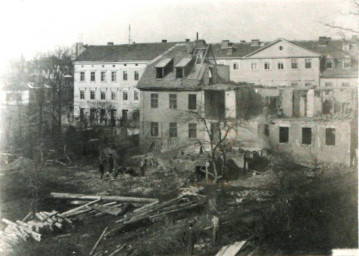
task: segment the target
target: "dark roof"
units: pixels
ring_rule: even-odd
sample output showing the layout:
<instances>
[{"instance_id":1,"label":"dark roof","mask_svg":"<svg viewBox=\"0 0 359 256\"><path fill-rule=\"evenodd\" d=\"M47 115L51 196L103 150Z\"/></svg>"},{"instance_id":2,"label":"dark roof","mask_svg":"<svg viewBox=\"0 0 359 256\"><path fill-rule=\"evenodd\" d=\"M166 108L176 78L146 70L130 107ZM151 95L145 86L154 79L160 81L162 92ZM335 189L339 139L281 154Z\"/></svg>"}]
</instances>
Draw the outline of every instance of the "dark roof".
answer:
<instances>
[{"instance_id":1,"label":"dark roof","mask_svg":"<svg viewBox=\"0 0 359 256\"><path fill-rule=\"evenodd\" d=\"M232 47L228 47L225 49L221 49L221 44L212 44L213 54L214 52L215 57L242 57L247 55L254 51L258 50L259 49L264 46L254 46L250 45L253 43L249 42L244 42L246 43L231 43ZM267 44L269 43L264 43Z\"/></svg>"},{"instance_id":2,"label":"dark roof","mask_svg":"<svg viewBox=\"0 0 359 256\"><path fill-rule=\"evenodd\" d=\"M175 66L179 63L183 62L183 58L191 58L191 53L193 49L193 43L183 43L177 45L171 50L166 53L160 58L153 62L148 65L142 75L140 80L137 85L137 88L142 89L154 89L158 90L165 89L182 89L194 90L198 89L201 84L203 77L204 71L208 68L208 64L195 64L193 63L188 65L189 72L187 76L183 78L176 78ZM161 78L156 78L156 66L168 58L173 60L173 70L166 75L165 77Z\"/></svg>"},{"instance_id":3,"label":"dark roof","mask_svg":"<svg viewBox=\"0 0 359 256\"><path fill-rule=\"evenodd\" d=\"M167 43L143 43L135 44L127 45L129 44L117 45L93 45L87 46L86 50L75 59L75 61L106 61L110 62L127 61L136 61L145 60L147 61L152 60L175 45L177 43Z\"/></svg>"}]
</instances>

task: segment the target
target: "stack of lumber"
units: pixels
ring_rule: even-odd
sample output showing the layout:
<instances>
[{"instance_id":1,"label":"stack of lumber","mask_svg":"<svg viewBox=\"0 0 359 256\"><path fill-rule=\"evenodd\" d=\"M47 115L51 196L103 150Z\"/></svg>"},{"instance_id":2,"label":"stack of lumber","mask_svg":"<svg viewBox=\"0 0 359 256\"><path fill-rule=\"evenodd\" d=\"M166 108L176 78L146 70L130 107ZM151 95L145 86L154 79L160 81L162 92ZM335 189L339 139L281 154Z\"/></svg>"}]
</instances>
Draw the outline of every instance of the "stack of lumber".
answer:
<instances>
[{"instance_id":1,"label":"stack of lumber","mask_svg":"<svg viewBox=\"0 0 359 256\"><path fill-rule=\"evenodd\" d=\"M56 211L49 212L43 211L35 213L36 219L27 222L18 220L14 222L4 218L2 220L7 226L4 231L0 231L0 252L4 252L11 250L11 247L15 245L20 241L26 241L31 238L37 241L41 241L41 234L47 231L52 231L55 229L62 229L65 222L66 223L73 223L67 217L63 216Z\"/></svg>"},{"instance_id":2,"label":"stack of lumber","mask_svg":"<svg viewBox=\"0 0 359 256\"><path fill-rule=\"evenodd\" d=\"M126 228L126 226L136 223L148 221L153 222L159 220L164 216L170 214L177 213L182 211L186 211L191 209L196 208L206 203L207 199L203 196L199 196L193 194L191 195L183 194L173 199L161 203L155 202L148 204L136 209L119 220L115 222L118 224L114 226L104 236L109 236L114 235Z\"/></svg>"}]
</instances>

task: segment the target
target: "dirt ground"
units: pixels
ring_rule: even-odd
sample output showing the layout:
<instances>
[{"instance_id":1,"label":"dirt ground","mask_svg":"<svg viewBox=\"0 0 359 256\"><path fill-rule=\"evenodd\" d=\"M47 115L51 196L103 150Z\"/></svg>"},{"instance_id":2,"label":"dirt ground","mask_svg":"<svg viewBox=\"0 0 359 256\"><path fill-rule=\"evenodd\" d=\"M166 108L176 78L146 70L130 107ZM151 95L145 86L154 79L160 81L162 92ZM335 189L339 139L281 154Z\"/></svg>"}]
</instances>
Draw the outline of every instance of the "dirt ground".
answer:
<instances>
[{"instance_id":1,"label":"dirt ground","mask_svg":"<svg viewBox=\"0 0 359 256\"><path fill-rule=\"evenodd\" d=\"M338 196L338 201L345 210L332 212L342 216L324 219L328 225L314 222L310 224L318 232L318 236L323 237L321 232L329 234L324 238L325 244L321 247L311 247L311 240L300 243L301 235L305 230L298 229L298 241L293 240L293 248L281 248L281 244L276 240L258 236L266 226L257 224L265 221L273 206L273 195L266 186L279 184L268 171L257 175L248 174L235 181L226 181L217 186L210 185L194 181L192 172L176 168L170 169L156 168L147 171L147 175L143 177L132 177L128 175L120 175L114 181L107 177L101 181L96 164L90 164L78 163L73 166L46 166L39 171L34 165L27 163L24 169L0 171L0 218L15 220L24 218L30 210L37 211L47 211L56 210L60 212L73 208L66 200L57 200L49 198L50 192L61 192L106 195L114 195L152 197L163 201L176 197L179 193L179 188L191 185L196 186L204 186L207 194L217 190L221 222L221 242L215 246L210 244L211 231L202 228L209 224L206 210L201 211L197 210L186 212L186 218L196 217L198 224L198 238L195 247L195 255L214 255L224 245L255 236L252 246L256 248L256 255L309 254L307 253L324 254L329 253L328 249L333 245L353 246L353 242L349 243L344 242L358 230L352 227L356 223L357 181L356 174L352 172L339 176L327 177L324 187L317 193L327 193L334 186L345 187L343 194L329 195L325 197L328 203L322 207L323 211L329 207L341 208L336 205L330 205L329 197ZM108 215L100 217L91 217L84 215L75 222L73 227L58 233L52 233L44 236L41 242L30 241L19 243L11 255L56 255L60 256L77 255L88 255L93 246L105 227L112 225L120 218ZM135 227L135 232L126 232L105 239L98 247L99 251L110 251L118 245L127 242L130 248L139 248L139 255L185 255L186 248L183 231L183 224L176 217L164 218L161 222L151 226ZM335 234L335 230L328 228L329 225L335 227L336 231L345 228L340 238ZM155 253L148 253L148 249L152 247ZM4 224L0 223L0 229L4 230ZM349 223L343 225L343 220ZM314 232L310 228L307 232Z\"/></svg>"}]
</instances>

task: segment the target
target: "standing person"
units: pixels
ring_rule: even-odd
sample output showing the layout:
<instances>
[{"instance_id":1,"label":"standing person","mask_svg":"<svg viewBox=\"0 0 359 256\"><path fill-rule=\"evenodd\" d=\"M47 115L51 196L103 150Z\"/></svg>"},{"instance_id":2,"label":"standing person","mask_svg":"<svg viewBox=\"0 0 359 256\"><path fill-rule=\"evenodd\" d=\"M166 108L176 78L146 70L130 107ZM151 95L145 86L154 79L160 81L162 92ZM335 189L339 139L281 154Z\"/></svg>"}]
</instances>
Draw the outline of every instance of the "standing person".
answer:
<instances>
[{"instance_id":1,"label":"standing person","mask_svg":"<svg viewBox=\"0 0 359 256\"><path fill-rule=\"evenodd\" d=\"M101 158L100 160L99 167L100 177L101 181L102 180L104 175L105 169L104 162Z\"/></svg>"},{"instance_id":2,"label":"standing person","mask_svg":"<svg viewBox=\"0 0 359 256\"><path fill-rule=\"evenodd\" d=\"M109 173L111 177L112 180L113 178L114 162L114 160L112 154L110 154L108 159L109 169Z\"/></svg>"},{"instance_id":3,"label":"standing person","mask_svg":"<svg viewBox=\"0 0 359 256\"><path fill-rule=\"evenodd\" d=\"M211 220L212 226L212 242L213 246L215 246L219 239L219 219L217 215L213 215Z\"/></svg>"},{"instance_id":4,"label":"standing person","mask_svg":"<svg viewBox=\"0 0 359 256\"><path fill-rule=\"evenodd\" d=\"M196 236L194 231L193 228L193 224L194 223L190 222L188 227L187 234L187 238L186 240L188 248L188 255L192 256L193 255L193 251L196 240Z\"/></svg>"},{"instance_id":5,"label":"standing person","mask_svg":"<svg viewBox=\"0 0 359 256\"><path fill-rule=\"evenodd\" d=\"M145 158L144 160L143 158L140 165L141 175L142 176L146 175L145 174L145 170L147 163L147 159Z\"/></svg>"}]
</instances>

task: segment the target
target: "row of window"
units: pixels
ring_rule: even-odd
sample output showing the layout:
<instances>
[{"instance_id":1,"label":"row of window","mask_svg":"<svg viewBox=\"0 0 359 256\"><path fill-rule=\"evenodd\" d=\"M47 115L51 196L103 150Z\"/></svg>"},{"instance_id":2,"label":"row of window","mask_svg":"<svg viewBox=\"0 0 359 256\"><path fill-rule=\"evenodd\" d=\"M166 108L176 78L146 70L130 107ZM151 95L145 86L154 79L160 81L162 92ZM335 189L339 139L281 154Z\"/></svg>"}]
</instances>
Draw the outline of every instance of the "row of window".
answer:
<instances>
[{"instance_id":1,"label":"row of window","mask_svg":"<svg viewBox=\"0 0 359 256\"><path fill-rule=\"evenodd\" d=\"M342 87L349 87L350 85L350 83L348 82L343 82L341 83ZM333 83L331 82L326 82L325 85L325 87L332 87L333 85Z\"/></svg>"},{"instance_id":2,"label":"row of window","mask_svg":"<svg viewBox=\"0 0 359 256\"><path fill-rule=\"evenodd\" d=\"M344 58L342 61L343 69L350 69L351 67L351 59L349 58ZM327 59L325 65L326 63L326 68L329 69L330 69L334 68L335 64L334 66L334 59Z\"/></svg>"},{"instance_id":3,"label":"row of window","mask_svg":"<svg viewBox=\"0 0 359 256\"><path fill-rule=\"evenodd\" d=\"M116 82L117 80L117 71L111 71L111 80L112 82ZM106 71L101 71L100 76L100 81L102 82L106 82ZM91 82L95 82L96 80L96 73L95 71L91 71L90 74L90 80ZM128 71L122 71L122 79L123 81L127 81L128 79ZM81 71L80 74L80 81L83 82L85 81L85 71ZM139 80L139 73L138 71L134 71L133 76L134 80L137 81Z\"/></svg>"},{"instance_id":4,"label":"row of window","mask_svg":"<svg viewBox=\"0 0 359 256\"><path fill-rule=\"evenodd\" d=\"M305 145L311 145L312 143L312 128L307 127L303 127L302 130L302 144ZM335 128L326 128L325 131L325 144L328 145L335 145ZM289 127L279 127L279 143L288 143L289 141ZM265 128L265 135L269 136L269 133L268 126L266 130Z\"/></svg>"},{"instance_id":5,"label":"row of window","mask_svg":"<svg viewBox=\"0 0 359 256\"><path fill-rule=\"evenodd\" d=\"M191 138L196 138L197 136L197 124L195 123L189 123L188 126L188 137ZM159 135L159 123L157 122L151 122L151 128L150 132L152 137L158 137ZM178 135L177 127L177 123L169 123L169 137L177 137Z\"/></svg>"},{"instance_id":6,"label":"row of window","mask_svg":"<svg viewBox=\"0 0 359 256\"><path fill-rule=\"evenodd\" d=\"M312 59L305 59L304 65L305 69L311 69L312 67ZM272 68L271 66L272 62L268 60L266 61L264 61L263 68L265 70L271 70ZM291 59L291 69L298 69L298 63L297 59ZM284 61L277 61L277 68L278 70L282 70L285 68ZM252 62L251 63L251 70L257 70L258 68L258 62L256 61ZM233 70L239 70L239 64L238 62L234 62L233 65Z\"/></svg>"},{"instance_id":7,"label":"row of window","mask_svg":"<svg viewBox=\"0 0 359 256\"><path fill-rule=\"evenodd\" d=\"M191 110L195 110L197 107L196 96L198 95L194 94L189 94L188 97L188 109ZM177 94L169 94L169 108L172 109L177 109ZM158 108L159 96L157 93L152 93L151 96L151 108Z\"/></svg>"},{"instance_id":8,"label":"row of window","mask_svg":"<svg viewBox=\"0 0 359 256\"><path fill-rule=\"evenodd\" d=\"M90 98L91 100L95 100L96 98L96 91L94 90L90 90ZM106 92L104 91L100 91L100 99L102 100L106 100ZM123 92L122 90L123 100L128 100L128 91L124 90ZM134 93L134 99L135 101L139 100L139 91L135 90ZM111 91L111 100L116 100L117 95L115 91ZM80 90L80 99L85 99L85 92L84 90Z\"/></svg>"}]
</instances>

